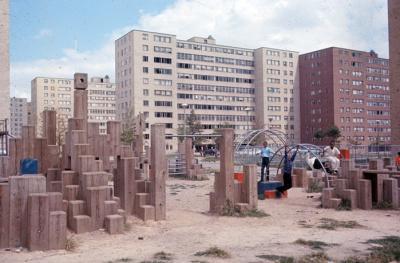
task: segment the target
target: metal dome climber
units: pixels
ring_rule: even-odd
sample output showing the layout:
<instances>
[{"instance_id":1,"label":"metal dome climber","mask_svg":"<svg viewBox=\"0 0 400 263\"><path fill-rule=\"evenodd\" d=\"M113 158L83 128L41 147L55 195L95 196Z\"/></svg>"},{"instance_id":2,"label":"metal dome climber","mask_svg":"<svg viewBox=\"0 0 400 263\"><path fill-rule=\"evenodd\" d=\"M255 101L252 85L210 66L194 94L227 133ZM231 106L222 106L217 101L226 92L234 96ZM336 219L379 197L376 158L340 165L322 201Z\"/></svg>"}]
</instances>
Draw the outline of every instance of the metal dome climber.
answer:
<instances>
[{"instance_id":1,"label":"metal dome climber","mask_svg":"<svg viewBox=\"0 0 400 263\"><path fill-rule=\"evenodd\" d=\"M296 144L294 145L288 146L289 150L289 152L299 147L299 150L303 150L310 154L311 156L316 158L320 163L323 163L320 157L319 157L323 150L321 147L311 144ZM273 155L270 160L271 164L273 159L277 156L281 156L281 158L278 166L277 167L276 173L275 177L278 173L280 169L283 162L284 156L285 146L283 146L277 150ZM322 171L323 171L326 178L327 185L328 189L330 186L328 174L329 176L329 174L325 168L326 167L322 166ZM311 167L309 167L313 170L315 169ZM298 157L297 155L296 160ZM308 163L307 166L309 166Z\"/></svg>"},{"instance_id":2,"label":"metal dome climber","mask_svg":"<svg viewBox=\"0 0 400 263\"><path fill-rule=\"evenodd\" d=\"M264 139L270 143L269 146L275 151L284 145L289 144L287 135L279 130L263 129L249 131L235 138L235 162L237 165L241 165L255 163L259 157L257 155L259 148L253 145L256 140L260 136L264 136Z\"/></svg>"},{"instance_id":3,"label":"metal dome climber","mask_svg":"<svg viewBox=\"0 0 400 263\"><path fill-rule=\"evenodd\" d=\"M256 130L252 130L235 138L235 164L240 165L249 164L258 162L260 158L258 154L259 152L259 148L252 145L258 137L262 135L266 141L270 142L269 146L273 149L274 153L270 160L270 165L276 165L277 169L276 175L270 174L272 177L276 176L283 162L285 145L289 145L289 149L292 150L299 146L300 150L308 153L322 163L321 157L319 157L323 150L321 147L311 144L294 144L291 142L286 134L278 130L264 129L260 129ZM328 174L324 166L322 169L326 177L328 188L329 186ZM304 160L304 156L301 155L295 158L300 157Z\"/></svg>"}]
</instances>

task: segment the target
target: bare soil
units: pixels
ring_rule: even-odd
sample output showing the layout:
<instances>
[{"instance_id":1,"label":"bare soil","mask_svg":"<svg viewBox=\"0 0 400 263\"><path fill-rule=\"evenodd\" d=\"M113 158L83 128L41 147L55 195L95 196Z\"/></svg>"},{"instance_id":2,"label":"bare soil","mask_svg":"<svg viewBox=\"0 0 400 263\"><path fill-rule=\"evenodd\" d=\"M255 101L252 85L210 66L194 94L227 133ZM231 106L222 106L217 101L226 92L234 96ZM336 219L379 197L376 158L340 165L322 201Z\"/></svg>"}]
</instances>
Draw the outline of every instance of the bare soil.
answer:
<instances>
[{"instance_id":1,"label":"bare soil","mask_svg":"<svg viewBox=\"0 0 400 263\"><path fill-rule=\"evenodd\" d=\"M296 258L316 252L313 247L295 240L318 241L333 245L323 247L323 251L332 259L339 261L348 257L366 254L372 245L365 243L365 241L386 236L400 236L400 211L388 210L356 211L340 211L319 208L319 194L310 194L299 188L290 189L288 199L267 200L259 201L259 208L271 216L260 218L221 217L209 214L209 193L213 186L213 177L207 181L190 181L170 178L167 182L167 220L163 222L152 222L144 223L132 217L129 218L130 226L125 234L111 236L103 231L68 236L76 241L77 248L73 252L64 251L30 252L24 250L20 252L13 250L0 252L0 262L53 262L57 263L76 262L214 262L269 262L256 255L269 255L290 256ZM227 258L195 256L196 252L204 251L216 247L230 254ZM342 223L333 229L321 227L327 218ZM341 227L345 221L354 221L362 226L350 227ZM167 255L166 259L160 259L158 255Z\"/></svg>"}]
</instances>

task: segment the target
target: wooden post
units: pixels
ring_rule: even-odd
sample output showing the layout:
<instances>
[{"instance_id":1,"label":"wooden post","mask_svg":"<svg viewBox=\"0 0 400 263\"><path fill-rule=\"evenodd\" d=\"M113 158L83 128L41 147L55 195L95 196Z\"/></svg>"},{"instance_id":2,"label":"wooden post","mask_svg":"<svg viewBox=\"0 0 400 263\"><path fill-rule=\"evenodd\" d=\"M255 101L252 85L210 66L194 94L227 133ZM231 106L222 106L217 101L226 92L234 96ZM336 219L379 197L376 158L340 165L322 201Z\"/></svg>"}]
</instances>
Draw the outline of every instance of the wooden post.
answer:
<instances>
[{"instance_id":1,"label":"wooden post","mask_svg":"<svg viewBox=\"0 0 400 263\"><path fill-rule=\"evenodd\" d=\"M221 211L228 201L232 205L234 205L234 180L233 176L234 172L234 154L233 149L234 129L220 129L222 135L219 139L220 161L220 174L215 179L215 201L216 211Z\"/></svg>"},{"instance_id":2,"label":"wooden post","mask_svg":"<svg viewBox=\"0 0 400 263\"><path fill-rule=\"evenodd\" d=\"M151 162L150 179L151 183L150 194L150 204L155 207L155 220L166 220L166 190L167 164L166 156L165 131L165 124L152 124L151 127Z\"/></svg>"},{"instance_id":3,"label":"wooden post","mask_svg":"<svg viewBox=\"0 0 400 263\"><path fill-rule=\"evenodd\" d=\"M244 199L244 203L248 203L250 209L257 209L258 198L257 187L257 166L255 165L244 165L243 168L245 178L244 179L242 190L242 199Z\"/></svg>"},{"instance_id":4,"label":"wooden post","mask_svg":"<svg viewBox=\"0 0 400 263\"><path fill-rule=\"evenodd\" d=\"M56 145L57 143L56 139L57 137L57 128L56 111L52 110L46 110L44 111L43 112L43 133L44 131L43 137L47 139L47 144L50 145Z\"/></svg>"}]
</instances>

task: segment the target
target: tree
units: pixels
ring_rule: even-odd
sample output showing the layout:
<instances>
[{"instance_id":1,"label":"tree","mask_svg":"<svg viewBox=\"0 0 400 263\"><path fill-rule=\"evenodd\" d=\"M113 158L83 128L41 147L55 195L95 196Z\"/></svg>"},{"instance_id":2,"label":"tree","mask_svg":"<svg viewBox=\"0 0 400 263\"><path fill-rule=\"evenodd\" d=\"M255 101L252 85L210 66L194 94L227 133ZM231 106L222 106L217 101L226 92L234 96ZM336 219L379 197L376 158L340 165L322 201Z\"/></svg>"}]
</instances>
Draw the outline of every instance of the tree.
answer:
<instances>
[{"instance_id":1,"label":"tree","mask_svg":"<svg viewBox=\"0 0 400 263\"><path fill-rule=\"evenodd\" d=\"M178 135L185 135L183 134L190 135L197 135L202 134L203 131L201 123L196 117L194 110L191 110L190 114L187 118L186 116L185 125L179 127L177 130ZM196 145L201 144L201 143L204 139L204 137L198 136L199 137L193 136L193 141L194 145ZM183 137L179 137L179 141L183 142Z\"/></svg>"},{"instance_id":2,"label":"tree","mask_svg":"<svg viewBox=\"0 0 400 263\"><path fill-rule=\"evenodd\" d=\"M326 130L325 135L325 136L330 138L334 140L336 140L342 136L341 133L340 129L337 126L333 125L332 127Z\"/></svg>"},{"instance_id":3,"label":"tree","mask_svg":"<svg viewBox=\"0 0 400 263\"><path fill-rule=\"evenodd\" d=\"M121 135L121 141L123 144L130 145L133 143L134 139L134 132L132 127L128 127L124 129L123 128Z\"/></svg>"},{"instance_id":4,"label":"tree","mask_svg":"<svg viewBox=\"0 0 400 263\"><path fill-rule=\"evenodd\" d=\"M130 145L134 142L134 117L133 110L131 110L128 114L128 115L122 126L121 139L121 141L123 144Z\"/></svg>"},{"instance_id":5,"label":"tree","mask_svg":"<svg viewBox=\"0 0 400 263\"><path fill-rule=\"evenodd\" d=\"M57 113L56 116L56 142L59 147L61 147L65 142L65 133L67 132L68 128L68 123L67 125L68 119L67 121L68 117L64 115L62 115Z\"/></svg>"},{"instance_id":6,"label":"tree","mask_svg":"<svg viewBox=\"0 0 400 263\"><path fill-rule=\"evenodd\" d=\"M321 130L319 130L314 133L314 138L318 139L316 140L321 140L327 135Z\"/></svg>"}]
</instances>

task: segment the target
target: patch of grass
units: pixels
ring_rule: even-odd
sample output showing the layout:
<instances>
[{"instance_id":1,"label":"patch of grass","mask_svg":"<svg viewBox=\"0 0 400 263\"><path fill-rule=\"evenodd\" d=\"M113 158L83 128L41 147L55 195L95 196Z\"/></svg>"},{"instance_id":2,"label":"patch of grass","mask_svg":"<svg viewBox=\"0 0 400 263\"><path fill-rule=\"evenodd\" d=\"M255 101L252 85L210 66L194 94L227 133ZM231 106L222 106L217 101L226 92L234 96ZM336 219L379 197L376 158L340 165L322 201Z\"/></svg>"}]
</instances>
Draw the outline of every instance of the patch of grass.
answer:
<instances>
[{"instance_id":1,"label":"patch of grass","mask_svg":"<svg viewBox=\"0 0 400 263\"><path fill-rule=\"evenodd\" d=\"M344 211L348 211L352 210L351 207L351 201L347 199L342 199L337 209L338 210Z\"/></svg>"},{"instance_id":2,"label":"patch of grass","mask_svg":"<svg viewBox=\"0 0 400 263\"><path fill-rule=\"evenodd\" d=\"M350 220L351 221L341 221L333 219L327 218L323 218L321 219L320 220L320 225L318 225L318 228L330 230L335 230L338 228L362 228L363 226L358 223L358 222Z\"/></svg>"},{"instance_id":3,"label":"patch of grass","mask_svg":"<svg viewBox=\"0 0 400 263\"><path fill-rule=\"evenodd\" d=\"M293 257L289 257L276 255L258 255L255 257L259 258L275 262L280 263L294 263L295 261Z\"/></svg>"},{"instance_id":4,"label":"patch of grass","mask_svg":"<svg viewBox=\"0 0 400 263\"><path fill-rule=\"evenodd\" d=\"M77 241L75 240L73 236L68 236L70 237L67 237L65 245L65 250L71 252L75 251L77 249L78 245Z\"/></svg>"},{"instance_id":5,"label":"patch of grass","mask_svg":"<svg viewBox=\"0 0 400 263\"><path fill-rule=\"evenodd\" d=\"M310 185L309 185L307 189L307 193L321 193L323 189L324 186L318 181L317 180L313 180Z\"/></svg>"},{"instance_id":6,"label":"patch of grass","mask_svg":"<svg viewBox=\"0 0 400 263\"><path fill-rule=\"evenodd\" d=\"M360 256L356 257L350 257L340 262L343 263L381 263L400 262L400 237L391 236L381 239L369 240L365 243L371 243L376 245L368 250L373 250L369 254L363 257Z\"/></svg>"},{"instance_id":7,"label":"patch of grass","mask_svg":"<svg viewBox=\"0 0 400 263\"><path fill-rule=\"evenodd\" d=\"M325 253L321 252L320 253L316 253L309 255L304 256L295 261L297 263L325 263L330 262L330 260L328 256Z\"/></svg>"},{"instance_id":8,"label":"patch of grass","mask_svg":"<svg viewBox=\"0 0 400 263\"><path fill-rule=\"evenodd\" d=\"M225 204L221 212L220 213L221 216L238 217L252 217L261 218L270 216L270 215L261 210L255 209L248 210L242 211L236 207L228 200Z\"/></svg>"},{"instance_id":9,"label":"patch of grass","mask_svg":"<svg viewBox=\"0 0 400 263\"><path fill-rule=\"evenodd\" d=\"M219 258L230 258L231 256L229 253L217 247L212 247L204 251L197 252L193 255L198 256L214 257Z\"/></svg>"},{"instance_id":10,"label":"patch of grass","mask_svg":"<svg viewBox=\"0 0 400 263\"><path fill-rule=\"evenodd\" d=\"M322 241L308 240L301 239L297 239L294 243L296 244L310 247L312 249L319 250L323 250L325 246L326 247L329 247L337 245L338 244L329 244Z\"/></svg>"},{"instance_id":11,"label":"patch of grass","mask_svg":"<svg viewBox=\"0 0 400 263\"><path fill-rule=\"evenodd\" d=\"M107 263L113 263L128 262L133 262L133 259L129 258L119 258L121 259L117 259L112 261L107 261Z\"/></svg>"},{"instance_id":12,"label":"patch of grass","mask_svg":"<svg viewBox=\"0 0 400 263\"><path fill-rule=\"evenodd\" d=\"M368 259L377 259L381 260L378 262L383 262L383 263L395 261L400 261L400 237L396 236L388 236L380 239L372 239L367 241L367 243L376 245L378 245L371 248L372 253L366 258Z\"/></svg>"},{"instance_id":13,"label":"patch of grass","mask_svg":"<svg viewBox=\"0 0 400 263\"><path fill-rule=\"evenodd\" d=\"M307 223L308 222L304 220L300 220L299 222L298 220L298 223L301 227L306 228L312 228L313 226L312 225Z\"/></svg>"},{"instance_id":14,"label":"patch of grass","mask_svg":"<svg viewBox=\"0 0 400 263\"><path fill-rule=\"evenodd\" d=\"M173 254L164 252L165 251L160 251L162 252L156 252L158 253L154 254L153 258L159 260L169 261L173 259Z\"/></svg>"},{"instance_id":15,"label":"patch of grass","mask_svg":"<svg viewBox=\"0 0 400 263\"><path fill-rule=\"evenodd\" d=\"M393 209L392 203L386 201L382 201L382 202L377 203L373 205L374 210L375 209L384 210L388 210Z\"/></svg>"},{"instance_id":16,"label":"patch of grass","mask_svg":"<svg viewBox=\"0 0 400 263\"><path fill-rule=\"evenodd\" d=\"M270 216L270 215L261 210L256 209L252 209L252 210L245 211L241 213L241 216L246 217L252 217L261 218Z\"/></svg>"},{"instance_id":17,"label":"patch of grass","mask_svg":"<svg viewBox=\"0 0 400 263\"><path fill-rule=\"evenodd\" d=\"M203 158L203 162L215 162L219 159L214 156L207 156Z\"/></svg>"}]
</instances>

